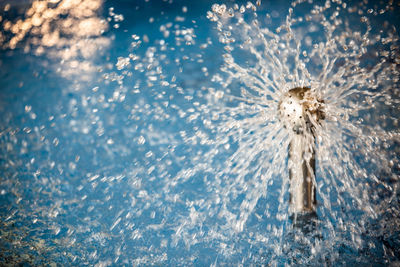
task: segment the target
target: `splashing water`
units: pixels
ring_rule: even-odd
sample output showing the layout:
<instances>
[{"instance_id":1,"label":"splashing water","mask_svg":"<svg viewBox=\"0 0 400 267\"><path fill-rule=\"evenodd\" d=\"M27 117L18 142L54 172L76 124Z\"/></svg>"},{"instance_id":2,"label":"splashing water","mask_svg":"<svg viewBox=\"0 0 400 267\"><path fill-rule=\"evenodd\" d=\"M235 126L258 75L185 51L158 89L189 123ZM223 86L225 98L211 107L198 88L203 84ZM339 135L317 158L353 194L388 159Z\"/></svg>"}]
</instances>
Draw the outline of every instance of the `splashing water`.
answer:
<instances>
[{"instance_id":1,"label":"splashing water","mask_svg":"<svg viewBox=\"0 0 400 267\"><path fill-rule=\"evenodd\" d=\"M386 264L400 260L399 171L399 41L395 26L388 18L396 18L400 7L392 1L383 6L368 2L353 4L338 1L312 2L295 1L288 7L259 2L227 5L214 4L207 13L195 14L201 6L187 7L173 2L160 4L159 10L144 3L128 9L110 7L105 15L100 12L103 1L81 1L89 10L67 1L34 1L22 19L14 23L6 20L7 14L2 15L2 64L33 75L2 70L0 141L1 263L84 265L215 265L232 264L281 265ZM308 112L315 142L310 142L310 151L315 152L316 217L298 228L290 217L289 196L290 189L288 149L295 134L279 114L279 103L292 88L306 88L324 110L324 119L317 122ZM17 65L19 61L31 64L27 71ZM84 27L86 31L74 30L68 26ZM303 154L306 161L312 157L312 152Z\"/></svg>"},{"instance_id":2,"label":"splashing water","mask_svg":"<svg viewBox=\"0 0 400 267\"><path fill-rule=\"evenodd\" d=\"M317 140L317 145L310 149L317 152L317 166L316 177L318 204L317 212L322 221L326 243L320 240L315 244L325 253L330 247L349 239L349 248L359 250L374 246L368 239L362 240L373 220L384 217L382 203L396 203L398 195L398 142L399 135L397 117L399 106L399 67L399 41L396 31L386 21L387 31L377 30L372 27L378 23L378 10L365 7L352 7L340 1L327 1L321 5L302 3L312 11L304 17L293 16L295 9L306 8L293 2L284 23L276 28L263 26L269 23L271 15L255 11L256 7L249 2L246 7L235 5L230 8L224 5L214 5L208 15L209 19L216 22L221 42L225 45L223 73L214 76L214 80L225 89L226 106L217 111L221 123L213 128L225 138L233 138L239 146L228 160L229 164L223 171L225 178L231 175L236 178L227 182L226 195L244 194L242 203L232 212L238 215L234 223L241 232L247 220L256 212L259 200L275 192L276 187L268 188L280 178L279 203L276 218L284 223L287 219L287 201L284 196L288 190L288 168L286 159L289 142L293 137L292 131L287 131L280 121L277 113L279 100L292 88L309 86L316 99L323 99L326 119L320 123L312 122ZM277 230L279 238L288 229L282 224ZM379 11L380 15L392 8L390 4ZM224 206L232 208L229 196ZM278 249L278 254L284 251L283 246ZM312 156L305 153L304 160ZM386 199L378 204L376 200ZM394 218L399 218L395 211ZM336 257L332 250L331 257Z\"/></svg>"},{"instance_id":3,"label":"splashing water","mask_svg":"<svg viewBox=\"0 0 400 267\"><path fill-rule=\"evenodd\" d=\"M221 42L225 45L223 74L217 74L214 78L227 92L226 99L231 107L226 107L218 112L223 123L215 128L223 137L232 137L238 144L238 148L229 159L229 166L223 172L236 177L236 181L227 186L227 195L234 194L233 185L238 192L246 192L243 201L234 214L239 214L236 223L241 231L248 218L257 210L258 201L277 189L267 187L280 178L279 206L276 217L284 223L287 218L287 201L284 193L288 191L287 148L294 134L285 130L277 115L278 103L291 88L310 86L315 99L323 99L326 119L320 123L312 122L317 140L317 146L310 149L317 152L317 166L316 177L318 204L317 212L322 221L328 243L318 245L325 252L329 246L335 247L336 240L352 240L349 246L353 249L368 249L369 243L361 237L368 231L370 221L382 217L382 203L392 203L398 196L398 144L399 135L397 114L399 106L398 90L399 64L398 37L394 28L377 31L370 25L376 25L377 10L364 8L367 12L340 2L328 1L321 5L308 5L312 12L304 17L292 16L298 4L293 3L285 22L275 30L270 27L263 27L261 16L271 19L269 14L251 13L246 10L256 11L256 7L249 2L245 8L237 5L230 9L223 5L214 5L207 17L216 22ZM342 19L352 18L357 11L361 24L354 28L355 21ZM384 196L388 197L384 202L375 202ZM287 229L282 225L278 229L284 233ZM304 160L312 156L305 153Z\"/></svg>"}]
</instances>

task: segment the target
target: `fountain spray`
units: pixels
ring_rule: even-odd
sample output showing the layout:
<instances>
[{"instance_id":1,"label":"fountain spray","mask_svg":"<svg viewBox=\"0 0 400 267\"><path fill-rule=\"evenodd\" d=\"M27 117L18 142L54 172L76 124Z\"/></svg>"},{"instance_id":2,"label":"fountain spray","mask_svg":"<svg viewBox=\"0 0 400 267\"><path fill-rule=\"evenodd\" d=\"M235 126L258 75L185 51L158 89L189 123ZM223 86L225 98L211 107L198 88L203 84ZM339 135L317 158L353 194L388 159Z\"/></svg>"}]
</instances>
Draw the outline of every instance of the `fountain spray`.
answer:
<instances>
[{"instance_id":1,"label":"fountain spray","mask_svg":"<svg viewBox=\"0 0 400 267\"><path fill-rule=\"evenodd\" d=\"M316 202L315 164L315 150L316 126L320 120L324 119L323 105L324 101L317 99L309 87L296 87L284 94L279 103L279 112L280 118L283 123L285 128L290 129L290 138L288 167L289 171L290 185L289 191L290 193L290 203L289 212L292 214L305 214L315 212Z\"/></svg>"}]
</instances>

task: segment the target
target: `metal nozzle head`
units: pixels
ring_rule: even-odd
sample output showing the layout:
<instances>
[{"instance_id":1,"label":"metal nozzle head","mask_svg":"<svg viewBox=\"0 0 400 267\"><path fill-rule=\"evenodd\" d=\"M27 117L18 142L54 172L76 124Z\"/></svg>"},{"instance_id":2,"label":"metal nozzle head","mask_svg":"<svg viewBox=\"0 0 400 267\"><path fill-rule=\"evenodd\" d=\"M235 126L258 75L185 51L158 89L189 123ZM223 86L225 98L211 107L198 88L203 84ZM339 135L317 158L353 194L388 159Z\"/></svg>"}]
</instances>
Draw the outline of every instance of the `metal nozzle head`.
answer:
<instances>
[{"instance_id":1,"label":"metal nozzle head","mask_svg":"<svg viewBox=\"0 0 400 267\"><path fill-rule=\"evenodd\" d=\"M324 101L316 98L312 93L310 87L297 87L290 90L284 95L279 103L278 111L279 109L280 118L283 123L285 128L293 130L296 134L303 134L305 129L312 130L312 120L317 122L325 117L323 109L323 105Z\"/></svg>"}]
</instances>

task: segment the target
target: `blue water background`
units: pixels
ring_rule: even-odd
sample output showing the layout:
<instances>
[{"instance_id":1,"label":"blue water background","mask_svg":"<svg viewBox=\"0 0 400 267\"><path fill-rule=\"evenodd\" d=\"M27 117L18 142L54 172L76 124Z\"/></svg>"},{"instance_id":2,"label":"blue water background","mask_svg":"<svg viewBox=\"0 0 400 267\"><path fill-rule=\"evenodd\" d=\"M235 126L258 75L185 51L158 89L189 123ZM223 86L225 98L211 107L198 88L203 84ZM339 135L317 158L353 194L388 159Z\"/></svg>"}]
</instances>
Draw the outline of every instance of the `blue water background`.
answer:
<instances>
[{"instance_id":1,"label":"blue water background","mask_svg":"<svg viewBox=\"0 0 400 267\"><path fill-rule=\"evenodd\" d=\"M175 1L171 4L163 1L105 1L103 17L109 17L109 8L113 6L114 12L125 16L118 29L113 28L115 21L103 35L112 40L110 46L99 50L99 56L94 59L94 64L103 70L93 74L90 80L80 80L79 76L63 77L58 69L60 59L49 57L46 53L40 56L24 52L22 48L0 51L0 218L1 224L0 263L20 262L28 266L55 263L63 265L92 265L98 263L117 265L193 265L204 266L212 264L266 264L275 257L271 247L275 241L302 247L288 236L288 242L271 238L270 243L254 247L248 240L258 233L265 234L264 225L277 225L281 223L272 216L250 217L243 233L233 234L230 239L222 241L214 237L189 246L184 242L197 233L209 231L220 220L217 216L206 218L204 223L188 230L185 236L177 236L179 222L191 215L188 202L193 199L206 198L212 190L205 181L214 177L214 173L198 172L190 179L172 188L167 185L181 170L197 167L193 157L205 155L210 148L204 145L192 145L183 140L181 132L191 137L198 128L208 132L199 119L191 122L181 118L179 112L195 108L194 103L207 104L205 96L209 87L217 86L210 81L212 74L218 72L222 62L223 47L219 44L214 24L205 17L213 1ZM121 84L104 78L105 73L123 74L115 66L118 56L127 57L131 51L132 34L145 35L150 39L134 52L143 56L149 46L156 45L162 39L174 47L173 38L163 38L159 30L161 25L174 20L176 16L185 16L185 21L176 23L182 28L195 28L195 44L165 52L169 64L163 66L163 74L169 77L175 75L183 93L173 90L167 90L158 84L148 88L145 82L146 72L136 73L130 77L125 75ZM398 254L398 242L391 236L385 238L376 241L379 246L374 252L350 250L346 245L334 249L343 256L344 262L363 262L367 258L378 264L383 256L384 243ZM281 15L273 19L271 27L279 26L284 21L289 4L264 1L262 10ZM260 198L254 213L264 214L267 204L270 213L275 214L278 208L277 196L272 194L267 197ZM106 105L95 100L103 95L107 102L116 90L126 94L125 101L111 101ZM288 263L296 264L296 260L282 255L277 259L280 264ZM219 256L222 244L231 249L230 255ZM223 165L229 154L215 158L217 164ZM207 42L208 37L213 43L204 51L198 45ZM278 180L269 190L279 192L281 186ZM132 93L134 84L139 81L140 93ZM207 66L210 76L203 75L202 66ZM199 203L192 203L196 209L205 210ZM320 259L329 262L329 255L323 254ZM147 141L143 144L137 144L142 135ZM200 63L195 59L200 53L204 62ZM164 99L156 97L161 91L165 91ZM189 12L182 14L182 6L187 6ZM163 103L168 98L172 99L167 107ZM181 201L171 201L178 194ZM231 148L238 146L232 139ZM180 58L180 64L175 64L175 58ZM98 128L102 128L103 134L99 135ZM153 24L147 21L154 16ZM239 195L238 204L243 200ZM190 59L182 59L185 54Z\"/></svg>"}]
</instances>

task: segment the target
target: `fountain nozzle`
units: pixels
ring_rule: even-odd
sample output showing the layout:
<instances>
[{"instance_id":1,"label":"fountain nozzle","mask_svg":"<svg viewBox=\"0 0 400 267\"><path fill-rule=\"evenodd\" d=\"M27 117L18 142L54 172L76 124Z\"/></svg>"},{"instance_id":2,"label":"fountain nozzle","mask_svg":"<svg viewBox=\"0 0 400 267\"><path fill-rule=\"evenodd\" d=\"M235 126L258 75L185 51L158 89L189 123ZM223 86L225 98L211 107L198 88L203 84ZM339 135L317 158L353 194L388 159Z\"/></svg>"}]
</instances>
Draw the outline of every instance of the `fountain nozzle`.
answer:
<instances>
[{"instance_id":1,"label":"fountain nozzle","mask_svg":"<svg viewBox=\"0 0 400 267\"><path fill-rule=\"evenodd\" d=\"M324 101L320 100L313 95L313 93L309 87L298 87L290 90L282 97L278 108L281 122L283 123L284 127L290 130L289 160L288 164L290 183L290 205L289 210L293 215L306 212L315 212L316 202L315 171L315 132L316 124L325 117L323 106Z\"/></svg>"}]
</instances>

